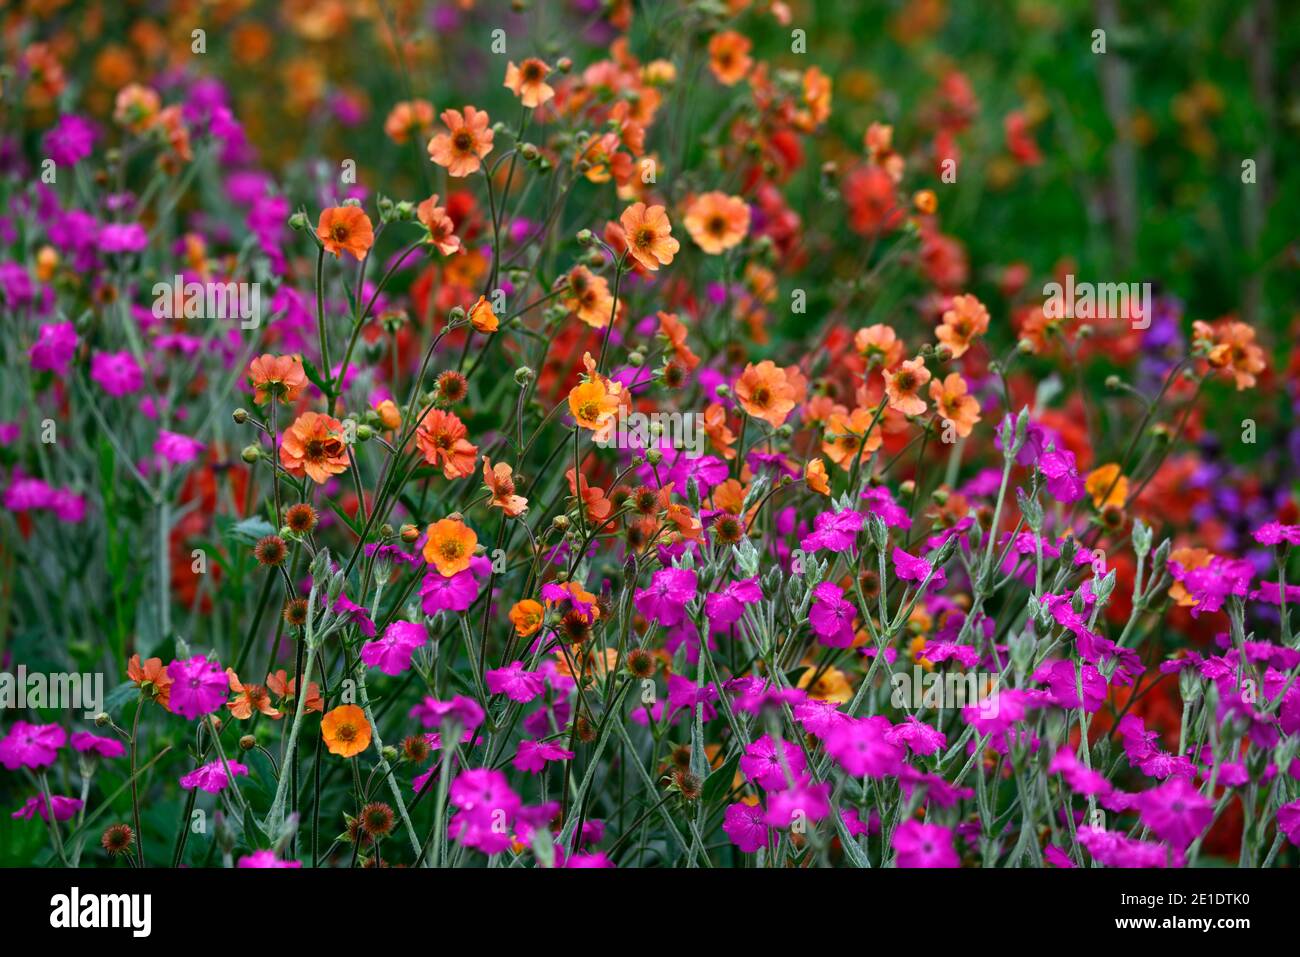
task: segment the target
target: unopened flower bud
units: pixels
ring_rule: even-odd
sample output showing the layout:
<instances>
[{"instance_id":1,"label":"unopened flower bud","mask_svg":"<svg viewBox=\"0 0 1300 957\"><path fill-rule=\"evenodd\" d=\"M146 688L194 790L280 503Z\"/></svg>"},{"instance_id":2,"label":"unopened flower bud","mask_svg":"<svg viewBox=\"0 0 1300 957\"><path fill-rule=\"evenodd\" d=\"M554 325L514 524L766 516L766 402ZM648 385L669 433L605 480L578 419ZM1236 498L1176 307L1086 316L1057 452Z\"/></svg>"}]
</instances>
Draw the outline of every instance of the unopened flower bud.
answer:
<instances>
[{"instance_id":1,"label":"unopened flower bud","mask_svg":"<svg viewBox=\"0 0 1300 957\"><path fill-rule=\"evenodd\" d=\"M261 450L259 446L255 445L249 445L244 448L241 453L241 457L245 463L251 464L256 463L261 456Z\"/></svg>"},{"instance_id":2,"label":"unopened flower bud","mask_svg":"<svg viewBox=\"0 0 1300 957\"><path fill-rule=\"evenodd\" d=\"M248 414L247 410L241 407L234 410L232 414L233 421L237 424L243 425L248 420Z\"/></svg>"}]
</instances>

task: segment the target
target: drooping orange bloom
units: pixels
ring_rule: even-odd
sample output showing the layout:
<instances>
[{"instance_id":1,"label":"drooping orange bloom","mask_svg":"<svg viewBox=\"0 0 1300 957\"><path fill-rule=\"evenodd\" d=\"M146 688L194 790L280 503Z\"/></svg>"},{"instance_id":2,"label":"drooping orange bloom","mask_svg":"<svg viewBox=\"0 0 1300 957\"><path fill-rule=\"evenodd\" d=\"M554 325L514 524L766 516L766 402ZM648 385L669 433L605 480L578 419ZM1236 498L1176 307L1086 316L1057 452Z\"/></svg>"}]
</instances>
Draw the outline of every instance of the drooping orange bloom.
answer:
<instances>
[{"instance_id":1,"label":"drooping orange bloom","mask_svg":"<svg viewBox=\"0 0 1300 957\"><path fill-rule=\"evenodd\" d=\"M281 699L281 708L284 708L286 703L294 700L296 696L296 678L289 678L284 668L267 675L266 684L267 688L275 695ZM320 693L318 683L310 682L307 689L307 696L304 706L306 712L324 713L324 701Z\"/></svg>"},{"instance_id":2,"label":"drooping orange bloom","mask_svg":"<svg viewBox=\"0 0 1300 957\"><path fill-rule=\"evenodd\" d=\"M720 403L714 402L707 407L704 414L704 430L713 448L721 454L724 459L729 461L735 458L737 453L732 445L736 440L736 435L728 428L726 410Z\"/></svg>"},{"instance_id":3,"label":"drooping orange bloom","mask_svg":"<svg viewBox=\"0 0 1300 957\"><path fill-rule=\"evenodd\" d=\"M577 266L567 274L567 286L571 295L564 297L564 305L584 323L596 329L602 329L609 324L614 308L614 300L607 281L604 277L593 274L586 267Z\"/></svg>"},{"instance_id":4,"label":"drooping orange bloom","mask_svg":"<svg viewBox=\"0 0 1300 957\"><path fill-rule=\"evenodd\" d=\"M264 354L252 360L247 371L248 377L254 389L256 404L264 404L274 398L284 404L290 404L298 399L308 380L299 354L277 356L270 354Z\"/></svg>"},{"instance_id":5,"label":"drooping orange bloom","mask_svg":"<svg viewBox=\"0 0 1300 957\"><path fill-rule=\"evenodd\" d=\"M1212 324L1197 320L1193 324L1193 341L1208 343L1207 359L1212 368L1223 371L1232 376L1238 392L1253 387L1257 381L1256 375L1266 370L1265 352L1255 343L1255 330L1246 323L1229 319Z\"/></svg>"},{"instance_id":6,"label":"drooping orange bloom","mask_svg":"<svg viewBox=\"0 0 1300 957\"><path fill-rule=\"evenodd\" d=\"M612 510L612 502L607 498L603 489L590 485L585 476L581 477L580 482L575 483L575 471L572 467L565 472L571 495L578 496L583 500L588 520L598 523L603 522L609 515ZM579 485L582 491L579 496Z\"/></svg>"},{"instance_id":7,"label":"drooping orange bloom","mask_svg":"<svg viewBox=\"0 0 1300 957\"><path fill-rule=\"evenodd\" d=\"M637 202L627 208L620 217L620 222L625 234L629 253L641 266L650 271L657 271L660 265L669 265L680 248L679 242L671 236L671 224L663 206L657 205L648 207L643 203Z\"/></svg>"},{"instance_id":8,"label":"drooping orange bloom","mask_svg":"<svg viewBox=\"0 0 1300 957\"><path fill-rule=\"evenodd\" d=\"M989 315L987 310L977 298L971 295L959 295L954 297L950 308L943 313L942 322L936 333L936 337L941 344L947 347L953 358L958 358L967 352L974 337L987 331L989 324Z\"/></svg>"},{"instance_id":9,"label":"drooping orange bloom","mask_svg":"<svg viewBox=\"0 0 1300 957\"><path fill-rule=\"evenodd\" d=\"M794 118L795 125L809 133L829 118L831 112L832 92L832 80L820 68L813 66L805 71L802 78L802 94L805 107L796 111Z\"/></svg>"},{"instance_id":10,"label":"drooping orange bloom","mask_svg":"<svg viewBox=\"0 0 1300 957\"><path fill-rule=\"evenodd\" d=\"M489 502L489 507L500 507L508 517L516 517L524 513L528 506L527 499L516 494L511 465L504 463L492 465L490 457L484 456L483 473L486 486L492 496Z\"/></svg>"},{"instance_id":11,"label":"drooping orange bloom","mask_svg":"<svg viewBox=\"0 0 1300 957\"><path fill-rule=\"evenodd\" d=\"M749 363L734 386L735 394L743 409L750 415L768 422L774 428L779 428L797 404L796 391L790 381L786 371L770 360L765 360L756 365Z\"/></svg>"},{"instance_id":12,"label":"drooping orange bloom","mask_svg":"<svg viewBox=\"0 0 1300 957\"><path fill-rule=\"evenodd\" d=\"M427 563L434 565L443 577L450 577L469 567L478 541L476 533L459 518L445 518L428 526L426 542L423 549L423 555Z\"/></svg>"},{"instance_id":13,"label":"drooping orange bloom","mask_svg":"<svg viewBox=\"0 0 1300 957\"><path fill-rule=\"evenodd\" d=\"M892 368L902 360L904 353L904 345L890 325L874 324L857 331L854 342L857 352L866 360L869 367Z\"/></svg>"},{"instance_id":14,"label":"drooping orange bloom","mask_svg":"<svg viewBox=\"0 0 1300 957\"><path fill-rule=\"evenodd\" d=\"M383 399L374 408L384 429L391 431L400 428L402 422L400 409L392 399Z\"/></svg>"},{"instance_id":15,"label":"drooping orange bloom","mask_svg":"<svg viewBox=\"0 0 1300 957\"><path fill-rule=\"evenodd\" d=\"M751 41L745 36L733 30L728 30L712 35L708 45L711 71L721 84L728 86L734 85L746 77L753 63L749 54L752 47Z\"/></svg>"},{"instance_id":16,"label":"drooping orange bloom","mask_svg":"<svg viewBox=\"0 0 1300 957\"><path fill-rule=\"evenodd\" d=\"M142 664L139 654L135 654L129 659L127 670L128 677L146 696L151 697L165 708L169 708L170 690L173 680L168 674L160 658L149 658Z\"/></svg>"},{"instance_id":17,"label":"drooping orange bloom","mask_svg":"<svg viewBox=\"0 0 1300 957\"><path fill-rule=\"evenodd\" d=\"M362 708L354 704L346 704L334 708L321 718L321 730L323 738L330 753L349 758L364 752L369 746L371 739L371 729Z\"/></svg>"},{"instance_id":18,"label":"drooping orange bloom","mask_svg":"<svg viewBox=\"0 0 1300 957\"><path fill-rule=\"evenodd\" d=\"M343 439L343 424L329 415L308 411L298 417L282 436L279 454L281 465L292 475L299 477L305 474L318 484L325 484L332 475L342 474L349 466L347 447Z\"/></svg>"},{"instance_id":19,"label":"drooping orange bloom","mask_svg":"<svg viewBox=\"0 0 1300 957\"><path fill-rule=\"evenodd\" d=\"M454 234L455 225L445 208L438 205L439 195L435 194L417 206L417 219L426 229L429 235L428 242L447 257L461 250L461 239Z\"/></svg>"},{"instance_id":20,"label":"drooping orange bloom","mask_svg":"<svg viewBox=\"0 0 1300 957\"><path fill-rule=\"evenodd\" d=\"M748 233L751 218L749 206L743 199L718 191L709 191L695 198L687 207L684 222L689 233L696 244L707 254L718 254L739 244Z\"/></svg>"},{"instance_id":21,"label":"drooping orange bloom","mask_svg":"<svg viewBox=\"0 0 1300 957\"><path fill-rule=\"evenodd\" d=\"M452 109L444 110L440 118L449 131L437 134L429 141L427 149L433 162L446 168L451 177L465 177L477 172L482 166L482 160L493 148L494 131L490 128L488 113L467 105L463 112Z\"/></svg>"},{"instance_id":22,"label":"drooping orange bloom","mask_svg":"<svg viewBox=\"0 0 1300 957\"><path fill-rule=\"evenodd\" d=\"M481 295L478 300L469 311L469 320L474 329L481 333L488 334L496 332L499 327L498 319L490 303L485 296Z\"/></svg>"},{"instance_id":23,"label":"drooping orange bloom","mask_svg":"<svg viewBox=\"0 0 1300 957\"><path fill-rule=\"evenodd\" d=\"M384 132L395 144L405 144L412 135L421 135L427 133L433 125L434 111L431 103L423 98L396 103L385 120Z\"/></svg>"},{"instance_id":24,"label":"drooping orange bloom","mask_svg":"<svg viewBox=\"0 0 1300 957\"><path fill-rule=\"evenodd\" d=\"M188 162L192 159L189 132L184 123L182 109L178 103L160 110L154 122L154 128L160 130L168 143L175 157L184 162Z\"/></svg>"},{"instance_id":25,"label":"drooping orange bloom","mask_svg":"<svg viewBox=\"0 0 1300 957\"><path fill-rule=\"evenodd\" d=\"M691 350L687 341L687 328L674 313L658 312L659 332L667 340L676 359L689 371L694 370L700 362L699 357Z\"/></svg>"},{"instance_id":26,"label":"drooping orange bloom","mask_svg":"<svg viewBox=\"0 0 1300 957\"><path fill-rule=\"evenodd\" d=\"M695 541L700 539L703 530L701 521L687 506L677 503L669 502L666 509L666 520L676 527L676 533L680 538Z\"/></svg>"},{"instance_id":27,"label":"drooping orange bloom","mask_svg":"<svg viewBox=\"0 0 1300 957\"><path fill-rule=\"evenodd\" d=\"M527 637L535 633L540 629L543 622L544 610L542 604L532 599L525 599L515 603L510 610L508 616L520 637Z\"/></svg>"},{"instance_id":28,"label":"drooping orange bloom","mask_svg":"<svg viewBox=\"0 0 1300 957\"><path fill-rule=\"evenodd\" d=\"M806 465L804 478L809 488L823 495L829 495L830 491L828 480L828 475L824 461L819 457L814 457Z\"/></svg>"},{"instance_id":29,"label":"drooping orange bloom","mask_svg":"<svg viewBox=\"0 0 1300 957\"><path fill-rule=\"evenodd\" d=\"M243 685L235 671L228 667L226 671L231 691L236 695L228 704L232 716L240 720L248 720L255 710L275 721L284 715L272 705L268 689L259 685Z\"/></svg>"},{"instance_id":30,"label":"drooping orange bloom","mask_svg":"<svg viewBox=\"0 0 1300 957\"><path fill-rule=\"evenodd\" d=\"M553 98L555 94L554 89L544 81L552 68L542 60L535 58L528 58L517 67L513 61L508 62L504 85L516 95L524 107L535 108Z\"/></svg>"},{"instance_id":31,"label":"drooping orange bloom","mask_svg":"<svg viewBox=\"0 0 1300 957\"><path fill-rule=\"evenodd\" d=\"M952 423L957 436L964 438L970 435L975 423L980 421L978 400L968 393L967 383L959 373L952 372L941 383L937 380L930 383L930 397L934 401L939 414L946 422Z\"/></svg>"},{"instance_id":32,"label":"drooping orange bloom","mask_svg":"<svg viewBox=\"0 0 1300 957\"><path fill-rule=\"evenodd\" d=\"M374 232L371 222L365 212L358 205L324 208L318 221L317 235L327 251L340 259L343 252L351 253L358 261L363 260L374 243Z\"/></svg>"},{"instance_id":33,"label":"drooping orange bloom","mask_svg":"<svg viewBox=\"0 0 1300 957\"><path fill-rule=\"evenodd\" d=\"M1128 480L1121 472L1121 466L1117 463L1108 463L1098 467L1089 473L1085 480L1085 489L1092 498L1094 507L1100 510L1112 506L1122 509L1126 504L1128 492Z\"/></svg>"},{"instance_id":34,"label":"drooping orange bloom","mask_svg":"<svg viewBox=\"0 0 1300 957\"><path fill-rule=\"evenodd\" d=\"M478 451L477 447L468 441L468 430L455 413L435 408L430 411L416 431L416 444L428 464L436 466L441 465L445 477L453 480L466 477L473 473Z\"/></svg>"},{"instance_id":35,"label":"drooping orange bloom","mask_svg":"<svg viewBox=\"0 0 1300 957\"><path fill-rule=\"evenodd\" d=\"M927 406L925 400L917 393L932 377L921 358L903 361L896 369L886 373L886 391L889 403L889 407L905 415L919 415L925 412Z\"/></svg>"}]
</instances>

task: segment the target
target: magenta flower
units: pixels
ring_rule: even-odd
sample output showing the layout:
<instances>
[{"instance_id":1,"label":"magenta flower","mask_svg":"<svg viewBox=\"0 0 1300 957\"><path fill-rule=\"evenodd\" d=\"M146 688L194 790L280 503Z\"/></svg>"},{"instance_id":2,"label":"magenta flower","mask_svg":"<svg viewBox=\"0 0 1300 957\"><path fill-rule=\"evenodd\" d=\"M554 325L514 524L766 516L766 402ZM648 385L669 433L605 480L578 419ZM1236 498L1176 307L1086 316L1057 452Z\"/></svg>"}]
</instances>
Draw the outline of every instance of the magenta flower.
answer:
<instances>
[{"instance_id":1,"label":"magenta flower","mask_svg":"<svg viewBox=\"0 0 1300 957\"><path fill-rule=\"evenodd\" d=\"M739 762L740 771L750 781L769 791L777 791L785 788L791 783L777 753L776 743L770 735L765 734L747 747ZM790 776L797 782L806 771L806 760L802 751L798 746L788 741L781 741L782 748Z\"/></svg>"},{"instance_id":2,"label":"magenta flower","mask_svg":"<svg viewBox=\"0 0 1300 957\"><path fill-rule=\"evenodd\" d=\"M513 792L503 772L482 768L462 772L450 785L449 802L460 810L449 823L449 835L459 843L490 855L502 852L510 846L512 825L522 803L518 795Z\"/></svg>"},{"instance_id":3,"label":"magenta flower","mask_svg":"<svg viewBox=\"0 0 1300 957\"><path fill-rule=\"evenodd\" d=\"M462 728L465 735L465 740L469 740L473 731L481 725L485 718L484 710L472 699L459 694L447 701L442 702L427 695L422 702L411 709L409 713L411 717L421 721L425 728L440 728L450 719Z\"/></svg>"},{"instance_id":4,"label":"magenta flower","mask_svg":"<svg viewBox=\"0 0 1300 957\"><path fill-rule=\"evenodd\" d=\"M180 778L180 784L183 789L190 790L197 788L209 793L219 793L229 785L230 781L226 773L227 765L232 776L247 776L248 768L244 765L234 761L223 761L219 759L198 768Z\"/></svg>"},{"instance_id":5,"label":"magenta flower","mask_svg":"<svg viewBox=\"0 0 1300 957\"><path fill-rule=\"evenodd\" d=\"M886 740L896 743L900 742L904 744L914 753L922 755L933 755L946 746L946 735L941 731L921 721L915 715L909 715L903 723L895 726L885 733Z\"/></svg>"},{"instance_id":6,"label":"magenta flower","mask_svg":"<svg viewBox=\"0 0 1300 957\"><path fill-rule=\"evenodd\" d=\"M1032 681L1048 683L1055 704L1065 708L1076 708L1081 706L1078 691L1080 675L1079 666L1071 660L1062 660L1051 664L1044 664L1032 676ZM1083 709L1089 713L1094 713L1100 709L1107 695L1107 683L1096 667L1083 663L1081 671L1081 682L1083 693Z\"/></svg>"},{"instance_id":7,"label":"magenta flower","mask_svg":"<svg viewBox=\"0 0 1300 957\"><path fill-rule=\"evenodd\" d=\"M539 672L530 672L524 669L522 662L514 661L508 667L488 671L485 676L487 688L493 694L504 694L512 700L523 703L531 701L540 695L544 689L544 676Z\"/></svg>"},{"instance_id":8,"label":"magenta flower","mask_svg":"<svg viewBox=\"0 0 1300 957\"><path fill-rule=\"evenodd\" d=\"M646 618L655 620L665 627L670 627L681 623L685 615L685 605L696 596L697 576L693 569L665 568L654 573L651 586L637 591L634 598L636 608Z\"/></svg>"},{"instance_id":9,"label":"magenta flower","mask_svg":"<svg viewBox=\"0 0 1300 957\"><path fill-rule=\"evenodd\" d=\"M59 166L73 166L90 155L93 149L96 136L96 129L92 123L75 114L64 114L41 140L46 156L51 159Z\"/></svg>"},{"instance_id":10,"label":"magenta flower","mask_svg":"<svg viewBox=\"0 0 1300 957\"><path fill-rule=\"evenodd\" d=\"M369 667L376 668L385 674L392 676L410 669L414 651L428 642L428 636L425 627L421 624L405 621L394 621L387 628L382 638L365 643L360 650L360 658Z\"/></svg>"},{"instance_id":11,"label":"magenta flower","mask_svg":"<svg viewBox=\"0 0 1300 957\"><path fill-rule=\"evenodd\" d=\"M1132 839L1123 834L1085 825L1078 830L1078 841L1097 861L1107 867L1124 868L1150 868L1181 867L1183 863L1183 852L1179 849L1172 849L1162 844Z\"/></svg>"},{"instance_id":12,"label":"magenta flower","mask_svg":"<svg viewBox=\"0 0 1300 957\"><path fill-rule=\"evenodd\" d=\"M105 758L116 758L125 754L125 744L115 739L95 735L88 732L81 731L74 733L71 737L71 744L74 749L83 753L92 753Z\"/></svg>"},{"instance_id":13,"label":"magenta flower","mask_svg":"<svg viewBox=\"0 0 1300 957\"><path fill-rule=\"evenodd\" d=\"M855 777L869 777L877 779L898 775L906 750L890 738L892 727L884 716L873 716L868 718L850 719L833 728L827 735L824 742L828 754L849 774Z\"/></svg>"},{"instance_id":14,"label":"magenta flower","mask_svg":"<svg viewBox=\"0 0 1300 957\"><path fill-rule=\"evenodd\" d=\"M934 824L925 824L912 819L900 823L894 832L891 845L896 853L897 866L901 868L954 868L960 866L960 860L953 846L953 833L949 828Z\"/></svg>"},{"instance_id":15,"label":"magenta flower","mask_svg":"<svg viewBox=\"0 0 1300 957\"><path fill-rule=\"evenodd\" d=\"M469 568L446 578L434 571L426 575L421 585L422 607L424 614L431 616L441 611L464 612L470 608L478 596L480 588L477 578Z\"/></svg>"},{"instance_id":16,"label":"magenta flower","mask_svg":"<svg viewBox=\"0 0 1300 957\"><path fill-rule=\"evenodd\" d=\"M356 626L361 633L367 637L372 638L376 635L376 627L365 608L351 601L345 594L341 592L332 607L333 612L348 617L352 624Z\"/></svg>"},{"instance_id":17,"label":"magenta flower","mask_svg":"<svg viewBox=\"0 0 1300 957\"><path fill-rule=\"evenodd\" d=\"M898 505L889 489L883 486L878 486L867 489L860 497L868 502L868 511L880 517L887 527L908 529L911 525L911 519L906 509Z\"/></svg>"},{"instance_id":18,"label":"magenta flower","mask_svg":"<svg viewBox=\"0 0 1300 957\"><path fill-rule=\"evenodd\" d=\"M1275 521L1271 521L1254 530L1252 534L1256 542L1265 545L1276 545L1284 543L1290 545L1300 545L1300 525L1286 525Z\"/></svg>"},{"instance_id":19,"label":"magenta flower","mask_svg":"<svg viewBox=\"0 0 1300 957\"><path fill-rule=\"evenodd\" d=\"M865 516L851 509L846 509L836 513L825 512L818 514L814 520L814 531L801 540L801 548L806 552L813 552L823 549L836 553L846 551L854 546L857 534L861 529L865 521Z\"/></svg>"},{"instance_id":20,"label":"magenta flower","mask_svg":"<svg viewBox=\"0 0 1300 957\"><path fill-rule=\"evenodd\" d=\"M148 236L143 226L137 223L123 224L109 223L101 228L97 238L98 247L104 253L133 253L142 251L148 244Z\"/></svg>"},{"instance_id":21,"label":"magenta flower","mask_svg":"<svg viewBox=\"0 0 1300 957\"><path fill-rule=\"evenodd\" d=\"M13 726L0 744L0 762L7 770L15 770L20 767L36 770L52 765L56 759L58 750L66 744L67 736L63 728L56 724L35 725L19 720Z\"/></svg>"},{"instance_id":22,"label":"magenta flower","mask_svg":"<svg viewBox=\"0 0 1300 957\"><path fill-rule=\"evenodd\" d=\"M170 692L169 707L172 712L190 720L196 719L219 710L225 703L229 686L227 676L219 663L197 654L187 661L175 660L168 665L167 672L173 683Z\"/></svg>"},{"instance_id":23,"label":"magenta flower","mask_svg":"<svg viewBox=\"0 0 1300 957\"><path fill-rule=\"evenodd\" d=\"M17 810L10 815L14 819L31 819L37 812L47 823L50 819L49 811L53 810L54 819L59 822L67 821L74 817L84 804L80 799L52 794L48 802L42 794L31 797Z\"/></svg>"},{"instance_id":24,"label":"magenta flower","mask_svg":"<svg viewBox=\"0 0 1300 957\"><path fill-rule=\"evenodd\" d=\"M892 559L896 576L903 580L922 582L931 574L931 564L924 559L912 555L896 546L892 553Z\"/></svg>"},{"instance_id":25,"label":"magenta flower","mask_svg":"<svg viewBox=\"0 0 1300 957\"><path fill-rule=\"evenodd\" d=\"M768 809L763 821L768 825L783 829L792 827L796 823L823 820L830 812L829 798L831 786L829 781L816 784L802 781L796 783L794 787L771 793L768 797Z\"/></svg>"},{"instance_id":26,"label":"magenta flower","mask_svg":"<svg viewBox=\"0 0 1300 957\"><path fill-rule=\"evenodd\" d=\"M765 815L763 807L741 803L728 805L724 813L723 830L735 846L745 853L752 853L767 845L769 831L764 819Z\"/></svg>"},{"instance_id":27,"label":"magenta flower","mask_svg":"<svg viewBox=\"0 0 1300 957\"><path fill-rule=\"evenodd\" d=\"M29 350L29 361L33 371L50 371L61 377L66 376L77 347L77 337L74 323L69 321L42 324L39 330L38 337Z\"/></svg>"},{"instance_id":28,"label":"magenta flower","mask_svg":"<svg viewBox=\"0 0 1300 957\"><path fill-rule=\"evenodd\" d=\"M90 378L111 396L119 397L139 391L143 386L143 371L129 351L111 352L96 352L92 358Z\"/></svg>"},{"instance_id":29,"label":"magenta flower","mask_svg":"<svg viewBox=\"0 0 1300 957\"><path fill-rule=\"evenodd\" d=\"M204 443L190 437L166 430L161 430L153 446L153 451L159 462L164 462L176 465L186 464L195 460L201 453L205 447Z\"/></svg>"},{"instance_id":30,"label":"magenta flower","mask_svg":"<svg viewBox=\"0 0 1300 957\"><path fill-rule=\"evenodd\" d=\"M813 600L808 613L811 629L818 637L821 644L835 648L846 648L852 645L854 638L853 622L855 614L854 606L843 598L843 590L832 582L824 582L813 588Z\"/></svg>"},{"instance_id":31,"label":"magenta flower","mask_svg":"<svg viewBox=\"0 0 1300 957\"><path fill-rule=\"evenodd\" d=\"M712 631L723 631L742 617L743 609L746 604L753 604L762 600L763 596L758 581L758 576L728 583L722 590L707 595L705 601L705 612Z\"/></svg>"},{"instance_id":32,"label":"magenta flower","mask_svg":"<svg viewBox=\"0 0 1300 957\"><path fill-rule=\"evenodd\" d=\"M1150 829L1162 840L1179 849L1184 848L1207 829L1214 819L1213 802L1185 779L1181 777L1173 777L1157 787L1139 794L1136 801L1142 824Z\"/></svg>"},{"instance_id":33,"label":"magenta flower","mask_svg":"<svg viewBox=\"0 0 1300 957\"><path fill-rule=\"evenodd\" d=\"M301 868L301 862L296 860L282 860L276 857L275 851L263 849L244 856L240 857L236 865L239 868L286 869Z\"/></svg>"},{"instance_id":34,"label":"magenta flower","mask_svg":"<svg viewBox=\"0 0 1300 957\"><path fill-rule=\"evenodd\" d=\"M1069 504L1083 497L1085 490L1084 482L1077 469L1074 453L1066 449L1056 449L1041 454L1037 466L1046 479L1046 489L1055 498L1063 503Z\"/></svg>"},{"instance_id":35,"label":"magenta flower","mask_svg":"<svg viewBox=\"0 0 1300 957\"><path fill-rule=\"evenodd\" d=\"M576 754L553 742L542 742L530 740L523 740L519 744L516 754L512 762L516 769L534 774L543 770L548 762L572 759Z\"/></svg>"},{"instance_id":36,"label":"magenta flower","mask_svg":"<svg viewBox=\"0 0 1300 957\"><path fill-rule=\"evenodd\" d=\"M1300 799L1278 807L1277 815L1278 827L1293 845L1300 846Z\"/></svg>"}]
</instances>

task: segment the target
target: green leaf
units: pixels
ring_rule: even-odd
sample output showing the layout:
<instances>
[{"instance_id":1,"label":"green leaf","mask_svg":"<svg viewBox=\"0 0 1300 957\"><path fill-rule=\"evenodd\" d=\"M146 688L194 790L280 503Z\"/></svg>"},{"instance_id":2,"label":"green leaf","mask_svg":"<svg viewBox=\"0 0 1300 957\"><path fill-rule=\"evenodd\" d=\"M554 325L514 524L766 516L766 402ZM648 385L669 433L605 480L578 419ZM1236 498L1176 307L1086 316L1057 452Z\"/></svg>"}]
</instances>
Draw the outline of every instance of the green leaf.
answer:
<instances>
[{"instance_id":1,"label":"green leaf","mask_svg":"<svg viewBox=\"0 0 1300 957\"><path fill-rule=\"evenodd\" d=\"M737 754L709 775L702 788L701 799L706 805L721 802L730 791L741 755Z\"/></svg>"},{"instance_id":2,"label":"green leaf","mask_svg":"<svg viewBox=\"0 0 1300 957\"><path fill-rule=\"evenodd\" d=\"M231 539L252 545L264 537L276 534L277 530L267 521L259 516L254 516L245 519L235 524L228 530L227 534Z\"/></svg>"}]
</instances>

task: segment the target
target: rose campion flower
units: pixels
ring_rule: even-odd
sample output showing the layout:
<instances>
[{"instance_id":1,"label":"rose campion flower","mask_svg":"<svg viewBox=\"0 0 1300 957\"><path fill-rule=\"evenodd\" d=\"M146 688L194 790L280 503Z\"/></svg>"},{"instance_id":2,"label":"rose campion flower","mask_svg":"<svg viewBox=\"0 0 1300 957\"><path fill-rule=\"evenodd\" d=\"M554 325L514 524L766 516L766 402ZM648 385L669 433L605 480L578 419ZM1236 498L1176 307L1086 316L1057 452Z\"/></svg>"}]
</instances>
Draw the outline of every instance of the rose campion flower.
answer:
<instances>
[{"instance_id":1,"label":"rose campion flower","mask_svg":"<svg viewBox=\"0 0 1300 957\"><path fill-rule=\"evenodd\" d=\"M382 638L365 643L360 650L361 661L369 667L376 668L385 674L394 676L406 671L411 667L413 653L428 642L428 634L424 625L405 621L394 621L386 629Z\"/></svg>"},{"instance_id":2,"label":"rose campion flower","mask_svg":"<svg viewBox=\"0 0 1300 957\"><path fill-rule=\"evenodd\" d=\"M228 687L228 677L220 664L201 655L197 655L185 661L177 660L168 664L167 673L172 681L170 692L169 707L171 711L192 721L217 711L225 704Z\"/></svg>"},{"instance_id":3,"label":"rose campion flower","mask_svg":"<svg viewBox=\"0 0 1300 957\"><path fill-rule=\"evenodd\" d=\"M133 356L126 351L108 353L96 352L92 358L90 378L111 396L119 397L139 391L143 386L143 372Z\"/></svg>"},{"instance_id":4,"label":"rose campion flower","mask_svg":"<svg viewBox=\"0 0 1300 957\"><path fill-rule=\"evenodd\" d=\"M897 855L897 866L901 868L952 868L960 866L960 859L953 847L953 834L950 829L936 824L926 824L910 819L900 824L894 832L891 844Z\"/></svg>"},{"instance_id":5,"label":"rose campion flower","mask_svg":"<svg viewBox=\"0 0 1300 957\"><path fill-rule=\"evenodd\" d=\"M20 720L15 722L4 739L0 743L0 765L11 771L20 768L38 770L53 764L57 756L57 751L67 743L67 735L63 728L56 724L33 725Z\"/></svg>"},{"instance_id":6,"label":"rose campion flower","mask_svg":"<svg viewBox=\"0 0 1300 957\"><path fill-rule=\"evenodd\" d=\"M29 349L29 360L33 371L49 371L60 377L66 376L77 347L77 337L74 323L69 321L42 324L37 339Z\"/></svg>"},{"instance_id":7,"label":"rose campion flower","mask_svg":"<svg viewBox=\"0 0 1300 957\"><path fill-rule=\"evenodd\" d=\"M249 770L246 766L232 760L224 761L220 757L206 765L202 766L180 778L180 786L188 791L198 788L208 793L219 793L231 783L226 770L228 766L230 775L236 776L246 776Z\"/></svg>"},{"instance_id":8,"label":"rose campion flower","mask_svg":"<svg viewBox=\"0 0 1300 957\"><path fill-rule=\"evenodd\" d=\"M513 701L524 703L531 701L540 695L544 689L544 676L539 672L530 672L524 669L522 662L514 661L507 667L488 671L485 676L488 691L494 694L504 694Z\"/></svg>"}]
</instances>

